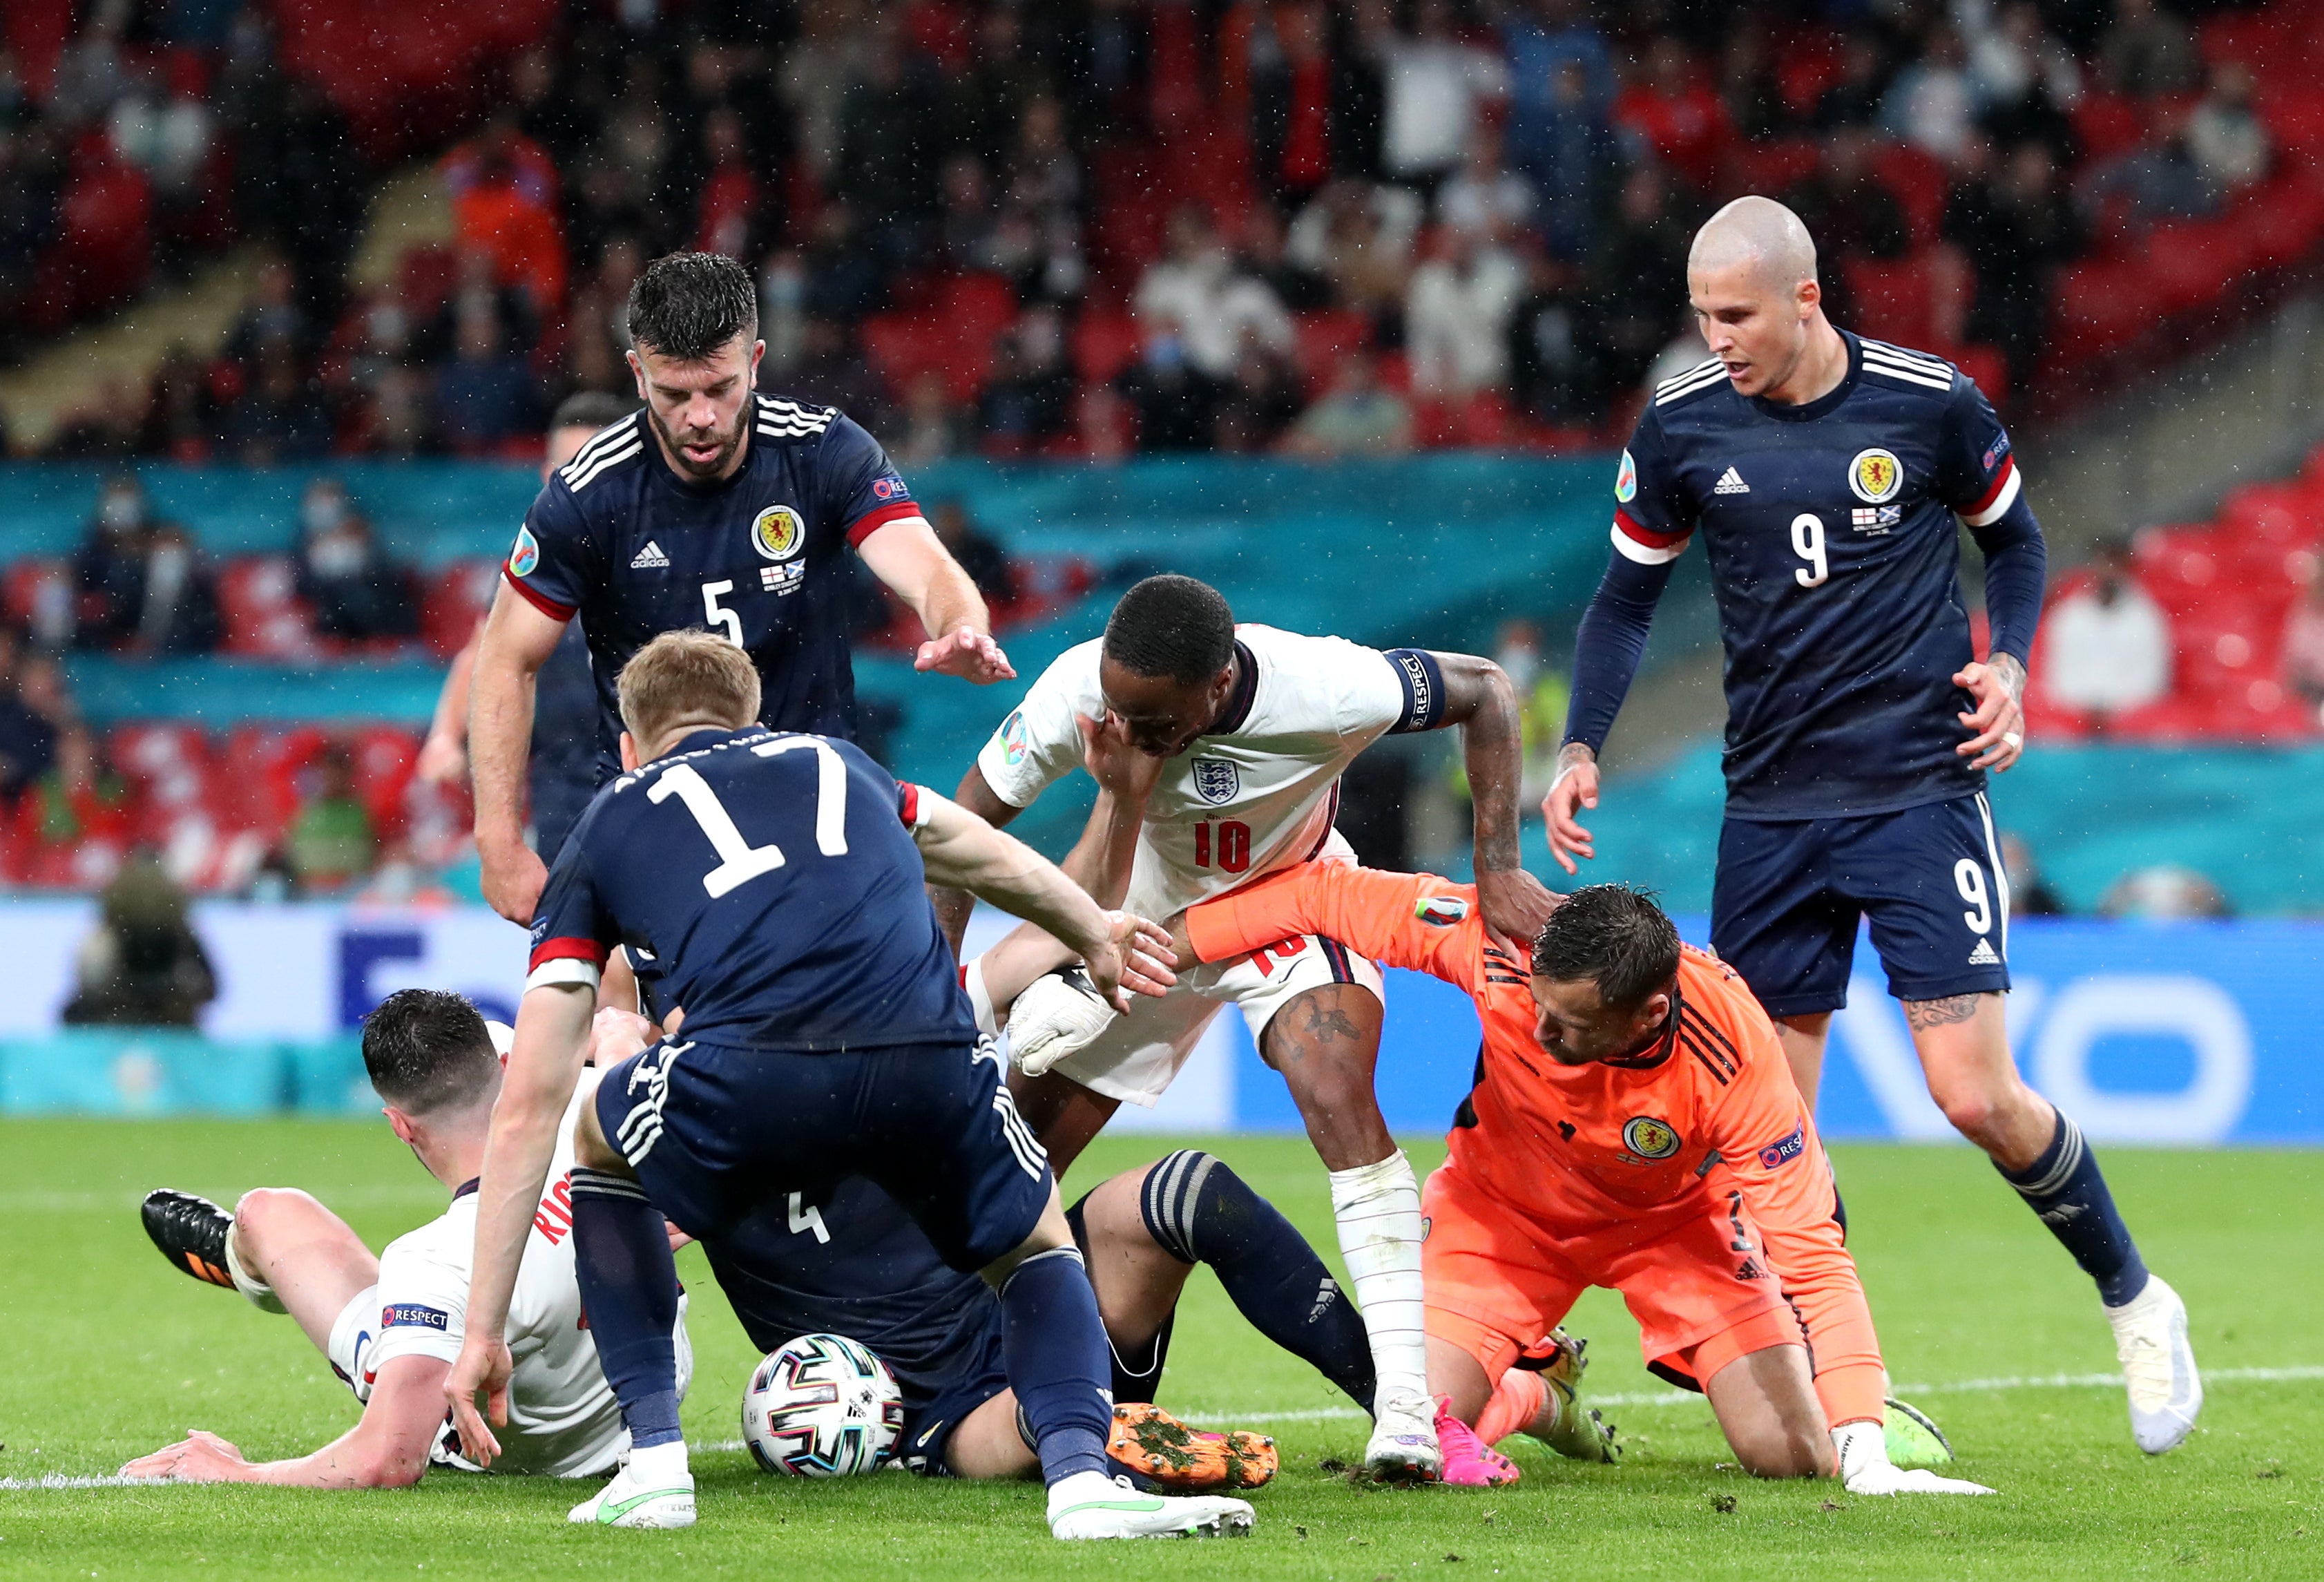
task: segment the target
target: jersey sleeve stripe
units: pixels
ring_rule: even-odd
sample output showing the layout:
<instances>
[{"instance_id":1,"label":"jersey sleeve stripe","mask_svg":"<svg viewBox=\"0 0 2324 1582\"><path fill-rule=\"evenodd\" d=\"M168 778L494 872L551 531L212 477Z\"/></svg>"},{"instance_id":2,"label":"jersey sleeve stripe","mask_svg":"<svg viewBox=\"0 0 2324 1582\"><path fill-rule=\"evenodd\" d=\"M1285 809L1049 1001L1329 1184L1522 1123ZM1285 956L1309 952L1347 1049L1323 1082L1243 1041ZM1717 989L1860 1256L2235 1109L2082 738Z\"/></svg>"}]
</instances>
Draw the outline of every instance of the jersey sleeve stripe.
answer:
<instances>
[{"instance_id":1,"label":"jersey sleeve stripe","mask_svg":"<svg viewBox=\"0 0 2324 1582\"><path fill-rule=\"evenodd\" d=\"M1941 359L1930 355L1914 352L1883 342L1866 340L1862 344L1865 354L1921 369L1925 372L1950 375L1952 367Z\"/></svg>"},{"instance_id":2,"label":"jersey sleeve stripe","mask_svg":"<svg viewBox=\"0 0 2324 1582\"><path fill-rule=\"evenodd\" d=\"M612 449L591 459L580 472L567 476L569 491L577 495L598 476L611 468L642 454L643 441L633 439L630 443Z\"/></svg>"},{"instance_id":3,"label":"jersey sleeve stripe","mask_svg":"<svg viewBox=\"0 0 2324 1582\"><path fill-rule=\"evenodd\" d=\"M925 824L928 812L928 806L923 800L922 789L915 782L898 782L899 819L907 828L917 830Z\"/></svg>"},{"instance_id":4,"label":"jersey sleeve stripe","mask_svg":"<svg viewBox=\"0 0 2324 1582\"><path fill-rule=\"evenodd\" d=\"M504 581L518 594L543 614L560 624L569 621L576 613L576 607L560 604L529 586L504 564L503 569Z\"/></svg>"},{"instance_id":5,"label":"jersey sleeve stripe","mask_svg":"<svg viewBox=\"0 0 2324 1582\"><path fill-rule=\"evenodd\" d=\"M1706 358L1684 370L1679 374L1661 382L1655 388L1658 393L1695 379L1715 367L1724 368L1719 359L1715 356Z\"/></svg>"},{"instance_id":6,"label":"jersey sleeve stripe","mask_svg":"<svg viewBox=\"0 0 2324 1582\"><path fill-rule=\"evenodd\" d=\"M923 516L921 507L914 501L899 501L875 508L856 519L846 530L847 541L852 547L860 547L863 541L881 528L892 523Z\"/></svg>"},{"instance_id":7,"label":"jersey sleeve stripe","mask_svg":"<svg viewBox=\"0 0 2324 1582\"><path fill-rule=\"evenodd\" d=\"M1932 370L1923 365L1883 356L1868 347L1864 353L1864 372L1941 391L1950 391L1951 387L1950 371Z\"/></svg>"},{"instance_id":8,"label":"jersey sleeve stripe","mask_svg":"<svg viewBox=\"0 0 2324 1582\"><path fill-rule=\"evenodd\" d=\"M1641 565L1655 566L1666 564L1677 559L1683 552L1686 540L1683 538L1665 548L1650 545L1630 536L1618 521L1611 532L1611 541L1616 550L1626 559Z\"/></svg>"},{"instance_id":9,"label":"jersey sleeve stripe","mask_svg":"<svg viewBox=\"0 0 2324 1582\"><path fill-rule=\"evenodd\" d=\"M1655 399L1656 406L1666 404L1704 389L1715 386L1728 378L1723 365L1715 363L1700 373L1683 376L1658 389Z\"/></svg>"},{"instance_id":10,"label":"jersey sleeve stripe","mask_svg":"<svg viewBox=\"0 0 2324 1582\"><path fill-rule=\"evenodd\" d=\"M567 936L547 939L532 948L529 960L529 967L536 969L550 960L568 959L585 961L594 966L600 966L608 958L609 948L593 939Z\"/></svg>"},{"instance_id":11,"label":"jersey sleeve stripe","mask_svg":"<svg viewBox=\"0 0 2324 1582\"><path fill-rule=\"evenodd\" d=\"M2013 458L2005 458L2001 473L1983 499L1960 513L1963 521L1972 528L1988 525L2007 513L2015 503L2021 492L2021 479Z\"/></svg>"}]
</instances>

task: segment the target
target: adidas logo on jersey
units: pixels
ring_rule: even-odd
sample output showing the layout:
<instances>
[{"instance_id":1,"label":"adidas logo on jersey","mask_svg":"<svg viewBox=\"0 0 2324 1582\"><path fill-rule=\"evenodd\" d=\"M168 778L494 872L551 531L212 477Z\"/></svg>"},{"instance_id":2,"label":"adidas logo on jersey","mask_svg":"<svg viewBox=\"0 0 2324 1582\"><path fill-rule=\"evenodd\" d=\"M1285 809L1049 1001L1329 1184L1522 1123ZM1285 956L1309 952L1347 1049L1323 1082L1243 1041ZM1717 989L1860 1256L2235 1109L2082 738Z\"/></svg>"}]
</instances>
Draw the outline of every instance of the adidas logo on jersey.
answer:
<instances>
[{"instance_id":1,"label":"adidas logo on jersey","mask_svg":"<svg viewBox=\"0 0 2324 1582\"><path fill-rule=\"evenodd\" d=\"M1750 492L1749 486L1742 479L1735 467L1729 466L1714 486L1714 494L1721 495L1747 494Z\"/></svg>"},{"instance_id":2,"label":"adidas logo on jersey","mask_svg":"<svg viewBox=\"0 0 2324 1582\"><path fill-rule=\"evenodd\" d=\"M670 564L669 560L655 541L650 541L629 563L632 569L667 569Z\"/></svg>"},{"instance_id":3,"label":"adidas logo on jersey","mask_svg":"<svg viewBox=\"0 0 2324 1582\"><path fill-rule=\"evenodd\" d=\"M1969 958L1969 964L1972 966L2000 966L2000 958L1988 939L1981 938Z\"/></svg>"}]
</instances>

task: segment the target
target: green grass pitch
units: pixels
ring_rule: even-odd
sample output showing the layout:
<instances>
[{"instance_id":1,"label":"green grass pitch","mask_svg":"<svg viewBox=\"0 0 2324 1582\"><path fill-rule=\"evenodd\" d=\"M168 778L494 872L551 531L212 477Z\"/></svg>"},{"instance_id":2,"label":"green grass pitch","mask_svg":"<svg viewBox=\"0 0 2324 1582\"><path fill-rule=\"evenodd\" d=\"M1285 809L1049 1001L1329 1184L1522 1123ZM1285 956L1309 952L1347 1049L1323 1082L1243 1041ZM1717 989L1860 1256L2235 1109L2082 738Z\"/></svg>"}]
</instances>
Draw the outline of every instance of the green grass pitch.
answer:
<instances>
[{"instance_id":1,"label":"green grass pitch","mask_svg":"<svg viewBox=\"0 0 2324 1582\"><path fill-rule=\"evenodd\" d=\"M134 1212L144 1189L169 1183L224 1198L257 1184L299 1184L338 1207L374 1245L437 1212L441 1197L383 1126L353 1123L103 1123L0 1122L0 1577L1010 1577L1085 1576L1377 1579L1435 1577L1998 1577L2324 1575L2324 1281L2315 1230L2324 1155L2108 1151L2111 1179L2148 1257L2188 1298L2200 1357L2213 1376L2201 1431L2176 1454L2149 1460L2131 1444L2120 1391L2074 1380L2113 1369L2109 1336L2088 1284L1981 1160L1964 1148L1840 1148L1836 1154L1891 1373L1950 1432L1964 1474L1999 1487L1993 1500L1859 1499L1828 1485L1758 1484L1731 1470L1705 1407L1668 1402L1638 1364L1635 1328L1612 1296L1595 1292L1570 1322L1593 1340L1591 1383L1631 1446L1622 1467L1581 1467L1525 1447L1523 1485L1496 1492L1358 1489L1323 1470L1324 1460L1360 1456L1363 1426L1320 1381L1244 1328L1206 1273L1191 1287L1163 1392L1166 1405L1271 1431L1284 1450L1283 1476L1257 1495L1258 1531L1240 1543L1068 1548L1047 1539L1037 1487L924 1483L896 1473L835 1484L777 1483L731 1448L699 1455L701 1525L678 1534L567 1529L561 1517L583 1485L433 1474L415 1491L340 1494L237 1488L27 1486L51 1476L98 1476L195 1426L217 1429L255 1458L305 1451L352 1421L355 1405L290 1323L175 1274L151 1251ZM754 1357L692 1252L685 1257L700 1366L685 1420L696 1443L733 1443L739 1389ZM1244 1137L1213 1144L1326 1249L1333 1237L1322 1170L1300 1140ZM1161 1152L1154 1141L1103 1139L1067 1189ZM1411 1151L1425 1169L1442 1151L1421 1141Z\"/></svg>"}]
</instances>

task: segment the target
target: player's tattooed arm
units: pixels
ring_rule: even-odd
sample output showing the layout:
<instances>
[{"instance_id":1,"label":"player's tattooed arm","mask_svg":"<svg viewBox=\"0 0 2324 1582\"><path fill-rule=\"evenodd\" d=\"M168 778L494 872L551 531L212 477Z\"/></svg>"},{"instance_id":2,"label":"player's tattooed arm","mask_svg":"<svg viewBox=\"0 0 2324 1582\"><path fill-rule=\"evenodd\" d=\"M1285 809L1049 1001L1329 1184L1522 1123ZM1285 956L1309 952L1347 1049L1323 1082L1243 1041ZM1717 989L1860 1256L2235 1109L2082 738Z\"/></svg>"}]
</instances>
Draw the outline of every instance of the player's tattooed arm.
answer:
<instances>
[{"instance_id":1,"label":"player's tattooed arm","mask_svg":"<svg viewBox=\"0 0 2324 1582\"><path fill-rule=\"evenodd\" d=\"M1904 1008L1908 1025L1914 1032L1935 1027L1956 1024L1972 1020L1978 1013L1982 994L1968 994L1924 1001L1904 1001Z\"/></svg>"},{"instance_id":2,"label":"player's tattooed arm","mask_svg":"<svg viewBox=\"0 0 2324 1582\"><path fill-rule=\"evenodd\" d=\"M1515 688L1504 671L1489 659L1464 653L1435 653L1445 693L1441 725L1463 726L1463 753L1472 801L1475 877L1486 925L1520 948L1528 948L1556 904L1556 897L1522 867L1519 842L1519 791L1522 775L1522 717Z\"/></svg>"}]
</instances>

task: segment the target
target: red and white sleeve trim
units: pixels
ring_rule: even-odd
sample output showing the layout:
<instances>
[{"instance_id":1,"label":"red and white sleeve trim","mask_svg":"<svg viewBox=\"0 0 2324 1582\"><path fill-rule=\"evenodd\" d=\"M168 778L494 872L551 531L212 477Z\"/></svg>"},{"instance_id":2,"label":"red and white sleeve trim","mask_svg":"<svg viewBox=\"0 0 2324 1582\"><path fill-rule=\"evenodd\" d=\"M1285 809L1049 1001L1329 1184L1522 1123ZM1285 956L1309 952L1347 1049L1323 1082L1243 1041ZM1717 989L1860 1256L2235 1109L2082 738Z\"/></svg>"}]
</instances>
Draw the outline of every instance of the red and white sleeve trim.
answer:
<instances>
[{"instance_id":1,"label":"red and white sleeve trim","mask_svg":"<svg viewBox=\"0 0 2324 1582\"><path fill-rule=\"evenodd\" d=\"M1692 535L1692 529L1669 534L1656 532L1641 525L1618 508L1615 514L1611 534L1613 545L1624 557L1642 565L1661 565L1675 560L1683 550Z\"/></svg>"},{"instance_id":2,"label":"red and white sleeve trim","mask_svg":"<svg viewBox=\"0 0 2324 1582\"><path fill-rule=\"evenodd\" d=\"M1982 499L1960 513L1964 523L1970 527L1985 526L1999 519L2015 504L2021 492L2021 479L2013 457L2005 457L2000 473Z\"/></svg>"},{"instance_id":3,"label":"red and white sleeve trim","mask_svg":"<svg viewBox=\"0 0 2324 1582\"><path fill-rule=\"evenodd\" d=\"M935 794L914 782L898 782L899 819L908 829L918 830L926 824L930 811L930 800Z\"/></svg>"},{"instance_id":4,"label":"red and white sleeve trim","mask_svg":"<svg viewBox=\"0 0 2324 1582\"><path fill-rule=\"evenodd\" d=\"M503 568L503 578L518 594L543 614L560 623L569 621L575 614L576 606L560 604L530 587L504 563Z\"/></svg>"},{"instance_id":5,"label":"red and white sleeve trim","mask_svg":"<svg viewBox=\"0 0 2324 1582\"><path fill-rule=\"evenodd\" d=\"M916 502L899 501L872 510L855 520L846 530L846 537L850 546L860 548L865 540L881 528L891 523L923 517L922 510Z\"/></svg>"},{"instance_id":6,"label":"red and white sleeve trim","mask_svg":"<svg viewBox=\"0 0 2324 1582\"><path fill-rule=\"evenodd\" d=\"M580 985L594 988L599 984L608 948L592 939L565 937L547 939L531 951L526 990L545 985Z\"/></svg>"}]
</instances>

